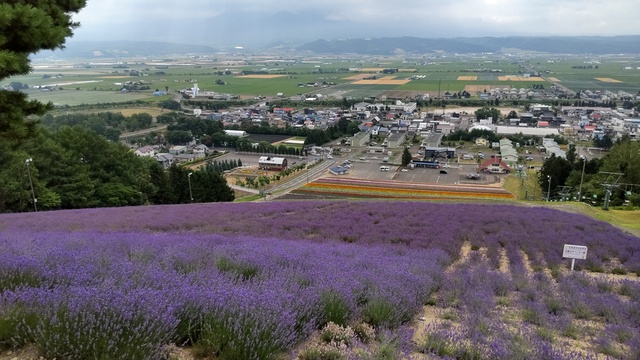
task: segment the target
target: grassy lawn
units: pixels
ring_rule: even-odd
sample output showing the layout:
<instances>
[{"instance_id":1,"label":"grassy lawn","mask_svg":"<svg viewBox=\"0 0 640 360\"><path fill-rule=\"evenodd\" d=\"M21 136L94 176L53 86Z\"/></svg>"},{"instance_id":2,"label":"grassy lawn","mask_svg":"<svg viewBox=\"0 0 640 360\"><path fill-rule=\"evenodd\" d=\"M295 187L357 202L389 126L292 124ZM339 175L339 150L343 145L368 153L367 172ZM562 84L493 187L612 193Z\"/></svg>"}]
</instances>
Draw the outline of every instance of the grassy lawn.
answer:
<instances>
[{"instance_id":1,"label":"grassy lawn","mask_svg":"<svg viewBox=\"0 0 640 360\"><path fill-rule=\"evenodd\" d=\"M619 228L621 228L637 236L640 236L640 210L611 209L606 211L601 208L578 202L550 202L542 201L540 187L536 184L535 173L529 169L529 175L523 179L516 175L509 176L503 186L504 189L514 194L518 200L528 203L556 208L572 212L577 212L611 224ZM535 194L535 202L528 201L526 196L532 197L534 186L537 186Z\"/></svg>"},{"instance_id":2,"label":"grassy lawn","mask_svg":"<svg viewBox=\"0 0 640 360\"><path fill-rule=\"evenodd\" d=\"M536 174L534 170L527 169L522 178L517 173L508 177L504 185L504 189L514 194L518 200L526 200L535 196L534 200L541 200L541 192L538 184L536 180Z\"/></svg>"}]
</instances>

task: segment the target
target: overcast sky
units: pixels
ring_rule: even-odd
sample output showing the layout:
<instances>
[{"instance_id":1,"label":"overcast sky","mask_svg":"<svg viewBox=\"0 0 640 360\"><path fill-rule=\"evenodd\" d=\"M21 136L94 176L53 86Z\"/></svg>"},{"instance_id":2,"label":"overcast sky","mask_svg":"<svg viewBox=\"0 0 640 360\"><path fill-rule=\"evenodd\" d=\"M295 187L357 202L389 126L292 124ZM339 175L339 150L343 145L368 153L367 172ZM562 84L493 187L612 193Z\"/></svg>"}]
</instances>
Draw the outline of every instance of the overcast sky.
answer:
<instances>
[{"instance_id":1,"label":"overcast sky","mask_svg":"<svg viewBox=\"0 0 640 360\"><path fill-rule=\"evenodd\" d=\"M220 15L236 13L240 11L260 11L267 15L285 11L329 21L349 23L376 37L391 36L445 37L468 36L558 35L640 35L638 19L640 12L640 0L611 0L607 2L592 0L369 0L321 0L317 1L269 0L189 0L185 1L165 0L88 0L86 8L73 18L83 24L74 32L77 40L158 40L167 39L167 34L157 34L157 29L163 28L168 32L205 21ZM330 39L317 28L304 35L310 37ZM271 24L256 24L255 20L251 23L237 26L258 26L267 31ZM344 38L355 37L350 34L343 34ZM141 28L155 31L140 31Z\"/></svg>"}]
</instances>

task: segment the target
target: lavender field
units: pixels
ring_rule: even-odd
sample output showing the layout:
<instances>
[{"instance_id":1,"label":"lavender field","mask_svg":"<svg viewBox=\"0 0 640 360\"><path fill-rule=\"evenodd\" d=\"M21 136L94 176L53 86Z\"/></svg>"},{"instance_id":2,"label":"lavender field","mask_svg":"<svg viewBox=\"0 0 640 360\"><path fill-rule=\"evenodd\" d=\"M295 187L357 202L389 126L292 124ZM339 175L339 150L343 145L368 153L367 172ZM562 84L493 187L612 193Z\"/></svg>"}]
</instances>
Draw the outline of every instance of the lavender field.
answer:
<instances>
[{"instance_id":1,"label":"lavender field","mask_svg":"<svg viewBox=\"0 0 640 360\"><path fill-rule=\"evenodd\" d=\"M19 349L33 345L45 359L171 359L176 345L197 356L221 359L446 359L640 359L640 239L585 216L550 209L508 205L444 204L413 202L354 202L338 201L184 205L96 209L0 215L0 349ZM569 261L561 258L564 243L589 246L588 258L576 262L576 272L568 271Z\"/></svg>"}]
</instances>

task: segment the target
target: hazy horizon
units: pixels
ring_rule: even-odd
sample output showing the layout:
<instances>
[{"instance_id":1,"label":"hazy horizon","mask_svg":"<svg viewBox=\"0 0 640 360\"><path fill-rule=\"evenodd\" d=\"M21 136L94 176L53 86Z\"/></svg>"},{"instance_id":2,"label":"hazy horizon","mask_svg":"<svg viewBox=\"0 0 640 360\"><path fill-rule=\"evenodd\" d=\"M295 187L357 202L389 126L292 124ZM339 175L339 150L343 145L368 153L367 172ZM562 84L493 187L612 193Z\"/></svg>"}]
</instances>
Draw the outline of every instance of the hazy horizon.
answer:
<instances>
[{"instance_id":1,"label":"hazy horizon","mask_svg":"<svg viewBox=\"0 0 640 360\"><path fill-rule=\"evenodd\" d=\"M198 0L181 3L143 0L132 2L120 0L88 0L86 8L73 18L82 24L75 32L74 41L108 41L113 40L158 41L221 47L237 46L258 47L277 41L301 43L322 39L411 36L426 38L530 36L599 36L638 35L636 16L640 0L624 0L614 1L615 6L606 6L594 0L540 0L516 3L508 0L462 0L449 2L402 0L391 3L379 0L300 2L285 0L260 1L256 0L221 0L214 3Z\"/></svg>"}]
</instances>

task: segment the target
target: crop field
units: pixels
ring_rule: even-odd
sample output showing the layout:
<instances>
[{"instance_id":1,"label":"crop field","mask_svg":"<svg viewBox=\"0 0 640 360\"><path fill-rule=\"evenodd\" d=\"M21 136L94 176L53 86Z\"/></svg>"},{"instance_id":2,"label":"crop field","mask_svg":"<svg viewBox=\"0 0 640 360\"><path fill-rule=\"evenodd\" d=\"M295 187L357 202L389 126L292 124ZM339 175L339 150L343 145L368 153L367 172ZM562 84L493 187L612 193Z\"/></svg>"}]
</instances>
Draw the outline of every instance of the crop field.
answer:
<instances>
[{"instance_id":1,"label":"crop field","mask_svg":"<svg viewBox=\"0 0 640 360\"><path fill-rule=\"evenodd\" d=\"M291 192L295 198L307 196L313 199L328 196L332 198L357 198L411 200L486 200L490 199L499 200L511 200L516 199L514 195L500 188L476 186L450 186L419 184L387 181L383 182L337 177L321 178Z\"/></svg>"},{"instance_id":2,"label":"crop field","mask_svg":"<svg viewBox=\"0 0 640 360\"><path fill-rule=\"evenodd\" d=\"M544 79L540 77L527 77L512 75L507 75L505 76L498 76L498 80L503 81L515 81L520 82L524 81L531 82L544 82Z\"/></svg>"},{"instance_id":3,"label":"crop field","mask_svg":"<svg viewBox=\"0 0 640 360\"><path fill-rule=\"evenodd\" d=\"M396 358L435 359L637 359L640 355L640 239L586 216L547 208L498 204L453 204L394 201L320 201L181 205L74 210L0 215L0 357L9 346L15 356L27 347L35 349L35 357L75 359L102 358L159 359L192 352L218 359L320 359L318 352L346 359ZM562 258L563 244L588 246L587 260L576 260L576 271L569 271L569 261Z\"/></svg>"},{"instance_id":4,"label":"crop field","mask_svg":"<svg viewBox=\"0 0 640 360\"><path fill-rule=\"evenodd\" d=\"M51 64L37 63L34 72L28 75L11 78L10 81L18 81L33 86L63 84L64 91L73 89L79 92L44 95L33 91L33 98L52 98L54 103L65 105L100 102L117 102L123 100L116 93L103 96L85 95L95 90L117 92L125 81L145 81L150 89L130 97L150 97L155 89L169 89L170 93L191 87L197 82L201 91L211 91L238 95L242 97L273 96L282 92L285 97L307 94L333 94L354 97L382 96L385 91L414 91L420 94L450 91L457 92L474 85L526 88L539 84L549 88L551 82L557 82L572 90L598 90L625 91L635 94L640 88L640 60L632 57L590 58L570 58L562 59L532 58L525 61L514 61L499 57L472 57L424 62L424 58L409 59L306 59L299 62L281 63L277 60L266 60L260 57L250 61L227 61L194 63L190 60L153 64L131 63L125 66L104 64ZM381 71L389 68L399 69L397 78L386 77ZM374 74L382 79L361 81L354 85L349 84ZM147 76L128 76L130 70L143 71ZM312 83L332 83L328 88L307 86ZM523 77L521 74L539 72L542 77ZM408 79L414 75L423 75L421 79ZM239 76L244 70L256 73ZM256 74L263 71L272 71L274 74ZM358 69L349 73L344 69Z\"/></svg>"},{"instance_id":5,"label":"crop field","mask_svg":"<svg viewBox=\"0 0 640 360\"><path fill-rule=\"evenodd\" d=\"M57 90L46 92L35 90L30 90L28 93L30 98L45 102L51 101L55 105L68 105L73 106L85 104L114 103L123 102L127 102L144 99L150 97L151 93L129 93L123 94L117 91L92 91L70 90Z\"/></svg>"},{"instance_id":6,"label":"crop field","mask_svg":"<svg viewBox=\"0 0 640 360\"><path fill-rule=\"evenodd\" d=\"M410 82L412 80L402 79L396 79L396 76L385 76L378 79L372 80L364 80L366 79L356 81L351 84L355 85L403 85Z\"/></svg>"},{"instance_id":7,"label":"crop field","mask_svg":"<svg viewBox=\"0 0 640 360\"><path fill-rule=\"evenodd\" d=\"M555 62L548 62L542 59L536 63L538 69L542 71L549 71L551 75L548 79L552 81L559 80L563 86L567 86L573 90L603 90L607 89L613 91L623 90L635 94L640 88L640 70L636 69L640 66L640 59L636 58L619 58L613 57L608 59L597 59L597 61L583 60L570 60ZM609 79L620 81L618 82L609 82ZM604 81L598 80L598 78L605 79Z\"/></svg>"},{"instance_id":8,"label":"crop field","mask_svg":"<svg viewBox=\"0 0 640 360\"><path fill-rule=\"evenodd\" d=\"M271 75L267 75L258 74L254 75L244 75L236 77L239 78L260 79L270 79L282 77L284 77L287 75L275 75L277 74Z\"/></svg>"},{"instance_id":9,"label":"crop field","mask_svg":"<svg viewBox=\"0 0 640 360\"><path fill-rule=\"evenodd\" d=\"M610 78L595 78L596 80L608 83L621 83L622 81Z\"/></svg>"}]
</instances>

